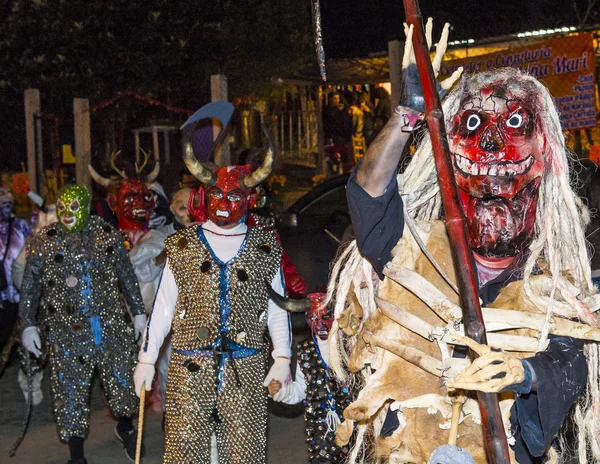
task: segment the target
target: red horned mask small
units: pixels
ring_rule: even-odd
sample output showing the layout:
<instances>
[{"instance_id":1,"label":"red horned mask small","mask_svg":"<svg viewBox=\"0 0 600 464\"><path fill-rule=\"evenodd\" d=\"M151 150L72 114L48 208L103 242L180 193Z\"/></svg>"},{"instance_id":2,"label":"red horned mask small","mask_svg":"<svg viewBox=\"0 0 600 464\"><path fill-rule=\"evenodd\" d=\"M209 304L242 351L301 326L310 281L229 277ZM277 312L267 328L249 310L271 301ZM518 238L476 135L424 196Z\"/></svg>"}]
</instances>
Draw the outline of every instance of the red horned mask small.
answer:
<instances>
[{"instance_id":1,"label":"red horned mask small","mask_svg":"<svg viewBox=\"0 0 600 464\"><path fill-rule=\"evenodd\" d=\"M101 177L90 164L88 168L94 180L108 190L107 200L110 207L117 217L119 228L125 230L146 230L151 215L155 207L154 197L146 185L153 182L158 175L160 168L158 160L156 160L154 169L147 177L145 183L140 180L139 176L150 158L150 154L144 153L145 159L141 166L136 165L136 177L128 177L124 171L116 168L115 161L120 152L111 154L111 163L114 171L121 177L117 180Z\"/></svg>"}]
</instances>

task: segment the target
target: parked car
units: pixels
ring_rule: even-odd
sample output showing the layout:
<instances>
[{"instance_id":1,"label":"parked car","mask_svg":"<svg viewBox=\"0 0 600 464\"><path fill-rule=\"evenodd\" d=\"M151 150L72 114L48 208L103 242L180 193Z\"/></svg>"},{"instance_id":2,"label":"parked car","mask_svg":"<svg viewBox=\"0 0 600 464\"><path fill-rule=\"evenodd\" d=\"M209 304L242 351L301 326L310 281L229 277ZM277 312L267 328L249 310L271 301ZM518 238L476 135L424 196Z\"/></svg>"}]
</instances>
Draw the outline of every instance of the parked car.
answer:
<instances>
[{"instance_id":1,"label":"parked car","mask_svg":"<svg viewBox=\"0 0 600 464\"><path fill-rule=\"evenodd\" d=\"M351 224L346 197L346 184L350 174L344 174L331 178L320 184L298 200L279 217L278 228L284 248L302 276L307 280L308 292L325 291L331 266L341 243L349 237L351 229Z\"/></svg>"}]
</instances>

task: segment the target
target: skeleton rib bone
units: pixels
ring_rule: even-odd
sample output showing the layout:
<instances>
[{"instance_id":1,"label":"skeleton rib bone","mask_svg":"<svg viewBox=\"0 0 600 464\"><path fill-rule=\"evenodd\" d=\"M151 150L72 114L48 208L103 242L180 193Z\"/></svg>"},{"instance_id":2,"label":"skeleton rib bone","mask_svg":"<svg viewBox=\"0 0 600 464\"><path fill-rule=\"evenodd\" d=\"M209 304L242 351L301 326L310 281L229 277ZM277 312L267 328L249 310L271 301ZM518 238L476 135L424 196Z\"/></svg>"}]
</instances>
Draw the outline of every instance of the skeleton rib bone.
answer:
<instances>
[{"instance_id":1,"label":"skeleton rib bone","mask_svg":"<svg viewBox=\"0 0 600 464\"><path fill-rule=\"evenodd\" d=\"M455 322L462 320L462 312L460 308L449 300L446 296L431 283L417 273L405 267L390 262L385 267L383 273L403 287L411 292L425 303L441 318L447 322Z\"/></svg>"}]
</instances>

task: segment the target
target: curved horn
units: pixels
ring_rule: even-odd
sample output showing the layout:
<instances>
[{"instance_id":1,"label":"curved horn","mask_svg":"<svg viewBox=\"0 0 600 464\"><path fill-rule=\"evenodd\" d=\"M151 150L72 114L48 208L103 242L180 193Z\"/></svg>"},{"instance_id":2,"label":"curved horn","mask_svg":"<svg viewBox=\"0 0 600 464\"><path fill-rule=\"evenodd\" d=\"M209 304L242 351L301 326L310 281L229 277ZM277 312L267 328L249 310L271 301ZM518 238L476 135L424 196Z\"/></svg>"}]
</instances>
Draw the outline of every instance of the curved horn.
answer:
<instances>
[{"instance_id":1,"label":"curved horn","mask_svg":"<svg viewBox=\"0 0 600 464\"><path fill-rule=\"evenodd\" d=\"M144 160L141 166L138 166L137 161L135 164L136 171L136 175L139 177L142 171L145 167L146 166L151 155L151 153L141 150L144 156Z\"/></svg>"},{"instance_id":2,"label":"curved horn","mask_svg":"<svg viewBox=\"0 0 600 464\"><path fill-rule=\"evenodd\" d=\"M160 172L160 163L158 159L155 160L155 165L152 171L148 174L146 182L150 184L151 183L157 178Z\"/></svg>"},{"instance_id":3,"label":"curved horn","mask_svg":"<svg viewBox=\"0 0 600 464\"><path fill-rule=\"evenodd\" d=\"M275 156L275 148L273 140L270 134L263 123L262 128L268 143L268 148L265 154L262 165L250 174L244 177L243 181L245 188L251 188L256 186L262 182L268 177L272 170Z\"/></svg>"},{"instance_id":4,"label":"curved horn","mask_svg":"<svg viewBox=\"0 0 600 464\"><path fill-rule=\"evenodd\" d=\"M120 150L116 151L111 154L111 165L114 171L120 175L123 179L127 179L128 178L126 174L123 170L118 169L115 163L116 158L118 157L121 152Z\"/></svg>"},{"instance_id":5,"label":"curved horn","mask_svg":"<svg viewBox=\"0 0 600 464\"><path fill-rule=\"evenodd\" d=\"M116 181L113 180L109 178L106 178L102 176L93 168L91 164L88 164L88 169L91 175L95 182L104 187L107 188L107 189L116 184Z\"/></svg>"},{"instance_id":6,"label":"curved horn","mask_svg":"<svg viewBox=\"0 0 600 464\"><path fill-rule=\"evenodd\" d=\"M296 313L305 312L311 307L311 303L309 299L306 298L302 299L291 299L283 296L279 294L273 289L268 281L265 281L267 288L267 292L271 300L278 306L287 311Z\"/></svg>"},{"instance_id":7,"label":"curved horn","mask_svg":"<svg viewBox=\"0 0 600 464\"><path fill-rule=\"evenodd\" d=\"M201 183L209 185L214 185L217 180L216 174L205 168L196 158L193 152L191 142L186 142L184 149L184 161L187 167L191 174L195 176Z\"/></svg>"}]
</instances>

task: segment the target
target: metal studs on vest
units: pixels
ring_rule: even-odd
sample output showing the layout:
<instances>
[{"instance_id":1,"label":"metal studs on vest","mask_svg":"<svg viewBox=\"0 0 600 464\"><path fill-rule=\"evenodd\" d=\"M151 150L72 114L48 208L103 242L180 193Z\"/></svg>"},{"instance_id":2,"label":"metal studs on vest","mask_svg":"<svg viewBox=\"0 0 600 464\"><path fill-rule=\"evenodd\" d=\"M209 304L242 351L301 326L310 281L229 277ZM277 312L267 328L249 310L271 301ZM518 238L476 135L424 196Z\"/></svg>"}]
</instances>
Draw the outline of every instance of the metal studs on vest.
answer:
<instances>
[{"instance_id":1,"label":"metal studs on vest","mask_svg":"<svg viewBox=\"0 0 600 464\"><path fill-rule=\"evenodd\" d=\"M211 267L211 262L209 261L204 261L201 265L201 272L206 273L210 271Z\"/></svg>"},{"instance_id":2,"label":"metal studs on vest","mask_svg":"<svg viewBox=\"0 0 600 464\"><path fill-rule=\"evenodd\" d=\"M209 336L210 333L208 328L206 327L199 327L197 331L197 338L201 341L203 341L208 340Z\"/></svg>"},{"instance_id":3,"label":"metal studs on vest","mask_svg":"<svg viewBox=\"0 0 600 464\"><path fill-rule=\"evenodd\" d=\"M188 242L187 238L183 237L180 237L177 242L177 245L180 250L184 250L187 248Z\"/></svg>"},{"instance_id":4,"label":"metal studs on vest","mask_svg":"<svg viewBox=\"0 0 600 464\"><path fill-rule=\"evenodd\" d=\"M249 278L249 276L246 270L242 269L237 270L237 274L239 281L244 282L246 282Z\"/></svg>"},{"instance_id":5,"label":"metal studs on vest","mask_svg":"<svg viewBox=\"0 0 600 464\"><path fill-rule=\"evenodd\" d=\"M270 254L272 249L271 245L267 243L263 243L265 244L262 244L258 247L260 251L261 251L267 254Z\"/></svg>"}]
</instances>

